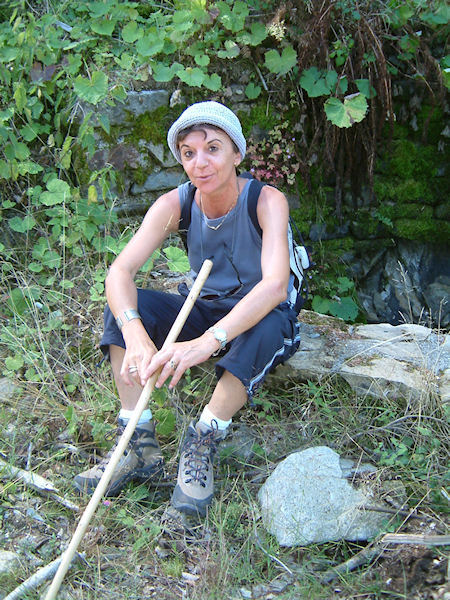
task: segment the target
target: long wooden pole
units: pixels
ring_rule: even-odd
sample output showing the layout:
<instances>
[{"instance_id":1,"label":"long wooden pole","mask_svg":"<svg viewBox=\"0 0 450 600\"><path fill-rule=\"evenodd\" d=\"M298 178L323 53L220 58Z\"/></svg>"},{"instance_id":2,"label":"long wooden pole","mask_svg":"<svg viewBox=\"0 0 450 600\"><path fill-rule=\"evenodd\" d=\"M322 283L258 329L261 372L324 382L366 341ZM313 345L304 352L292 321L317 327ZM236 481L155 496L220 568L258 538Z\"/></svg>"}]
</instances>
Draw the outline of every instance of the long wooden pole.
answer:
<instances>
[{"instance_id":1,"label":"long wooden pole","mask_svg":"<svg viewBox=\"0 0 450 600\"><path fill-rule=\"evenodd\" d=\"M70 543L63 555L61 562L46 595L44 600L54 600L81 540L97 507L107 488L113 473L131 438L143 411L148 406L148 401L156 383L159 373L158 372L148 379L139 398L138 402L128 423L92 496L81 518ZM175 342L212 268L212 261L205 260L192 288L183 305L162 347Z\"/></svg>"}]
</instances>

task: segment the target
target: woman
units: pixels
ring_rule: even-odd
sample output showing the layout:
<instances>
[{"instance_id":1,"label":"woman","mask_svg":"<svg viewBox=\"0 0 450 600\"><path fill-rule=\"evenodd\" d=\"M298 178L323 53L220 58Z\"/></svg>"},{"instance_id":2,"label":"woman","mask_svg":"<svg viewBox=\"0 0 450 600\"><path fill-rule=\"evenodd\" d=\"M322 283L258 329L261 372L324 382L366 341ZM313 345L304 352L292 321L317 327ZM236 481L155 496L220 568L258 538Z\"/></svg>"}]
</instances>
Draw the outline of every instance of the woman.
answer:
<instances>
[{"instance_id":1,"label":"woman","mask_svg":"<svg viewBox=\"0 0 450 600\"><path fill-rule=\"evenodd\" d=\"M285 196L274 188L264 185L258 199L257 217L263 236L257 233L248 213L247 202L250 180L238 176L236 169L245 156L246 144L238 117L230 110L218 102L201 102L189 106L167 132L169 147L195 188L190 224L187 235L191 273L195 278L205 258L213 258L213 269L176 343L159 350L184 301L187 289L180 288L180 294L169 294L152 290L137 290L133 280L137 271L170 234L178 231L182 206L188 201L190 186L189 182L161 196L149 209L138 231L111 266L106 281L107 307L105 311L105 329L101 345L103 352L109 356L122 407L119 414L119 430L125 426L148 378L161 367L156 388L168 381L172 389L187 369L220 354L216 366L217 384L198 421L190 424L182 447L177 483L172 496L172 505L187 513L204 515L213 497L213 459L217 445L224 437L233 417L262 383L269 369L287 358L297 349L299 341L296 314L286 303L289 274L289 257L287 237L288 205ZM150 409L144 411L126 453L112 478L108 493L114 496L128 482L135 479L147 480L161 473L163 460L155 435L155 428ZM106 465L106 461L77 476L74 483L80 490L93 491Z\"/></svg>"}]
</instances>

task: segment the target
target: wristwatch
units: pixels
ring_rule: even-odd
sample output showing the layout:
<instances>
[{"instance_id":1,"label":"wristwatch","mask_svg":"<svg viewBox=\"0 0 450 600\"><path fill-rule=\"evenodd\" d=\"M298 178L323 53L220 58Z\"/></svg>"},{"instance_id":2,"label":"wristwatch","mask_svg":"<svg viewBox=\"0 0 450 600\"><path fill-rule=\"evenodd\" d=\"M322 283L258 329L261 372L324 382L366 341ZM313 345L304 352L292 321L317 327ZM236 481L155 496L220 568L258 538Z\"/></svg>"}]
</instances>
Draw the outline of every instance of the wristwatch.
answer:
<instances>
[{"instance_id":1,"label":"wristwatch","mask_svg":"<svg viewBox=\"0 0 450 600\"><path fill-rule=\"evenodd\" d=\"M221 328L216 327L212 326L214 327L210 327L207 331L212 333L215 338L220 344L220 346L218 350L212 354L212 356L216 356L217 355L226 347L227 341L227 334L225 330Z\"/></svg>"},{"instance_id":2,"label":"wristwatch","mask_svg":"<svg viewBox=\"0 0 450 600\"><path fill-rule=\"evenodd\" d=\"M125 322L128 322L134 319L141 319L141 317L137 310L133 309L128 309L123 312L125 320ZM119 316L116 319L116 323L120 331L121 330L124 324L124 323Z\"/></svg>"}]
</instances>

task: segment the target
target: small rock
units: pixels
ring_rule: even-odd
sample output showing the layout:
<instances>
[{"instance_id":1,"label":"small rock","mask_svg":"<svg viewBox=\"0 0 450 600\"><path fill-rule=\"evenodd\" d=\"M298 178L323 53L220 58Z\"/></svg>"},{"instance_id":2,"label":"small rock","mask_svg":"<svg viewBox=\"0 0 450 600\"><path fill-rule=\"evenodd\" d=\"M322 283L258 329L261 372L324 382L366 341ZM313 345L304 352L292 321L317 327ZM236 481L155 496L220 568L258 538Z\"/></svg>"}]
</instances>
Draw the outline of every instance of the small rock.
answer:
<instances>
[{"instance_id":1,"label":"small rock","mask_svg":"<svg viewBox=\"0 0 450 600\"><path fill-rule=\"evenodd\" d=\"M14 552L5 550L0 550L0 574L10 573L14 571L20 567L21 561L19 555Z\"/></svg>"}]
</instances>

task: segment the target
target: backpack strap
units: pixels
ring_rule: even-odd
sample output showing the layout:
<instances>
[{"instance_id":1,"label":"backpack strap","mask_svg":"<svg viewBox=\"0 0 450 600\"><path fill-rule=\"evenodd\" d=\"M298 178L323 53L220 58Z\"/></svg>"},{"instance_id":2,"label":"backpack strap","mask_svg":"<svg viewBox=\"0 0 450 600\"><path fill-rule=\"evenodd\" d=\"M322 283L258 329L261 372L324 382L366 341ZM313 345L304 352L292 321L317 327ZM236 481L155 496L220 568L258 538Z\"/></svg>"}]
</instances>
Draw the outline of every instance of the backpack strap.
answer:
<instances>
[{"instance_id":1,"label":"backpack strap","mask_svg":"<svg viewBox=\"0 0 450 600\"><path fill-rule=\"evenodd\" d=\"M188 248L187 243L187 232L190 226L191 221L191 217L192 205L194 198L196 190L195 186L191 183L189 183L188 191L186 199L181 208L180 223L179 221L178 233L185 247L186 252Z\"/></svg>"},{"instance_id":2,"label":"backpack strap","mask_svg":"<svg viewBox=\"0 0 450 600\"><path fill-rule=\"evenodd\" d=\"M257 214L257 205L258 201L261 191L265 184L256 179L254 179L252 174L248 172L245 172L239 175L241 177L252 180L251 181L248 193L247 203L248 213L251 221L256 231L261 238L262 236L262 230L258 221Z\"/></svg>"}]
</instances>

